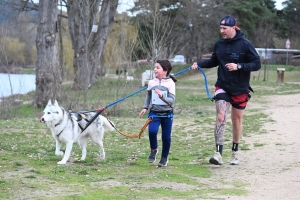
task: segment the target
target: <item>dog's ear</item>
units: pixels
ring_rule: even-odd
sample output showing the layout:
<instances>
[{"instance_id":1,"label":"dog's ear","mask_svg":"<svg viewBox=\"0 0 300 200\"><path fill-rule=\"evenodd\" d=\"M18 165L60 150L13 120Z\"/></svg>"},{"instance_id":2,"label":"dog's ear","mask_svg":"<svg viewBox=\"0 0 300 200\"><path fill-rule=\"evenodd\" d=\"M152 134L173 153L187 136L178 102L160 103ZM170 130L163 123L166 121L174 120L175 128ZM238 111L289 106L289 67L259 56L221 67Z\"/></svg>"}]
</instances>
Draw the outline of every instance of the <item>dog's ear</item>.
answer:
<instances>
[{"instance_id":1,"label":"dog's ear","mask_svg":"<svg viewBox=\"0 0 300 200\"><path fill-rule=\"evenodd\" d=\"M51 99L49 99L48 104L48 105L52 105Z\"/></svg>"},{"instance_id":2,"label":"dog's ear","mask_svg":"<svg viewBox=\"0 0 300 200\"><path fill-rule=\"evenodd\" d=\"M58 103L56 99L54 105L57 106L58 106Z\"/></svg>"}]
</instances>

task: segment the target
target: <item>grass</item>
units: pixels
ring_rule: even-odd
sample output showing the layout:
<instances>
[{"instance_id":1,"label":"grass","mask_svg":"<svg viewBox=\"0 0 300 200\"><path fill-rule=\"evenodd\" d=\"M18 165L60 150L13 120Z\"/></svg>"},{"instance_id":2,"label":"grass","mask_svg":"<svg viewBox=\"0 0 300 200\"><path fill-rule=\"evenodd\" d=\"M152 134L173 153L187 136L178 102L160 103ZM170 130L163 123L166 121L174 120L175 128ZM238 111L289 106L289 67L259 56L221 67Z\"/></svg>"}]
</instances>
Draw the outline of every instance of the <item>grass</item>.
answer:
<instances>
[{"instance_id":1,"label":"grass","mask_svg":"<svg viewBox=\"0 0 300 200\"><path fill-rule=\"evenodd\" d=\"M223 182L221 187L215 188L204 183L211 178L212 172L208 166L207 158L212 155L214 148L213 127L215 116L214 104L206 96L202 75L199 73L190 78L191 74L183 74L178 77L175 111L172 139L172 143L168 168L159 168L154 164L148 164L147 159L149 151L149 143L146 130L140 139L130 139L122 136L116 132L110 132L105 135L104 144L106 155L106 161L98 161L98 148L92 144L88 145L87 160L79 161L81 154L78 144L74 144L70 162L63 167L56 164L61 158L54 155L55 144L50 131L45 124L41 124L38 120L42 113L42 109L33 109L30 103L18 106L5 106L7 110L2 113L12 112L11 116L2 114L0 122L0 199L74 199L78 200L91 199L206 199L228 196L241 196L247 194L247 182L241 182L233 183ZM300 89L300 70L295 67L286 67L285 76L285 83L276 83L276 66L269 66L267 81L259 80L250 80L255 92L245 113L244 120L244 137L253 137L257 134L264 134L263 123L270 120L270 116L263 114L261 110L251 107L251 102L266 104L265 100L276 95L283 95L299 93ZM64 98L59 103L66 108L76 110L93 110L98 107L103 107L139 89L140 80L129 82L122 79L107 79L103 78L100 83L89 90L85 104L81 103L84 99L77 91L73 91L69 85L64 85ZM146 121L146 117L139 119L138 114L142 108L145 95L143 91L106 110L110 118L124 133L137 134ZM212 94L216 73L215 69L206 70L210 90ZM241 150L251 150L251 144L247 143L245 138L240 145ZM34 92L27 95L22 95L18 97L25 101L33 100ZM225 145L231 145L230 137L227 135ZM252 147L259 148L265 144L255 143ZM225 149L224 160L229 158L229 152ZM230 122L228 122L227 133L231 132ZM79 99L77 104L71 105L77 97ZM2 103L8 105L7 100ZM187 66L179 66L183 68Z\"/></svg>"},{"instance_id":2,"label":"grass","mask_svg":"<svg viewBox=\"0 0 300 200\"><path fill-rule=\"evenodd\" d=\"M35 74L35 68L23 68L21 74Z\"/></svg>"}]
</instances>

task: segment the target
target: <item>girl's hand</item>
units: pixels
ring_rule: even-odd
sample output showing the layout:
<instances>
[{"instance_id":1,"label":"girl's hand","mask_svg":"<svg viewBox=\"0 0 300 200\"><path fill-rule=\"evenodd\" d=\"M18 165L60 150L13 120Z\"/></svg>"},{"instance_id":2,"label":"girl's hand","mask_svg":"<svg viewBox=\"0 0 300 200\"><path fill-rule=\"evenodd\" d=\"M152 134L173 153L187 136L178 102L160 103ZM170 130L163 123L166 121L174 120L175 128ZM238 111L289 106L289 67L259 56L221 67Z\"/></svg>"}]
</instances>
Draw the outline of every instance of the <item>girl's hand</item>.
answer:
<instances>
[{"instance_id":1,"label":"girl's hand","mask_svg":"<svg viewBox=\"0 0 300 200\"><path fill-rule=\"evenodd\" d=\"M139 113L140 119L147 111L147 109L143 109L140 113L140 115Z\"/></svg>"},{"instance_id":2,"label":"girl's hand","mask_svg":"<svg viewBox=\"0 0 300 200\"><path fill-rule=\"evenodd\" d=\"M159 89L155 89L155 93L158 94L159 98L162 98L162 94L160 90Z\"/></svg>"}]
</instances>

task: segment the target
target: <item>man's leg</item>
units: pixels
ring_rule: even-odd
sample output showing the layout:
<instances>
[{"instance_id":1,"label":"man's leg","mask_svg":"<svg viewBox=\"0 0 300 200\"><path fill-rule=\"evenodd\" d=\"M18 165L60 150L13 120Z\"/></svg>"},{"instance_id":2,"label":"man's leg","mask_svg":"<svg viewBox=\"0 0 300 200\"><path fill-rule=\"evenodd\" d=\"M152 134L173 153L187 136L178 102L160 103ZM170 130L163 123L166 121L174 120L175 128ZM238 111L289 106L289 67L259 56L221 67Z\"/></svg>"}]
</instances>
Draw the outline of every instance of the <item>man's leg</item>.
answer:
<instances>
[{"instance_id":1,"label":"man's leg","mask_svg":"<svg viewBox=\"0 0 300 200\"><path fill-rule=\"evenodd\" d=\"M224 140L224 136L226 124L226 122L228 111L231 105L224 100L218 100L216 103L216 113L217 111L216 122L214 131L215 141L216 145L219 146L223 147ZM222 147L219 152L222 156ZM217 150L218 152L218 148L217 146Z\"/></svg>"},{"instance_id":2,"label":"man's leg","mask_svg":"<svg viewBox=\"0 0 300 200\"><path fill-rule=\"evenodd\" d=\"M244 110L239 109L232 107L231 115L232 125L232 142L233 140L232 149L232 155L230 163L232 165L237 165L239 164L238 155L238 144L239 144L242 133L243 125L242 127L242 122L243 118Z\"/></svg>"},{"instance_id":3,"label":"man's leg","mask_svg":"<svg viewBox=\"0 0 300 200\"><path fill-rule=\"evenodd\" d=\"M217 100L216 103L216 122L214 130L215 141L216 145L216 153L214 156L210 158L209 162L212 164L220 165L223 164L222 157L222 152L224 140L224 136L228 111L231 105L224 100Z\"/></svg>"},{"instance_id":4,"label":"man's leg","mask_svg":"<svg viewBox=\"0 0 300 200\"><path fill-rule=\"evenodd\" d=\"M241 134L242 136L242 131L243 127L242 126L242 122L243 118L244 110L242 110L232 107L231 115L232 125L233 142L237 144L240 142Z\"/></svg>"}]
</instances>

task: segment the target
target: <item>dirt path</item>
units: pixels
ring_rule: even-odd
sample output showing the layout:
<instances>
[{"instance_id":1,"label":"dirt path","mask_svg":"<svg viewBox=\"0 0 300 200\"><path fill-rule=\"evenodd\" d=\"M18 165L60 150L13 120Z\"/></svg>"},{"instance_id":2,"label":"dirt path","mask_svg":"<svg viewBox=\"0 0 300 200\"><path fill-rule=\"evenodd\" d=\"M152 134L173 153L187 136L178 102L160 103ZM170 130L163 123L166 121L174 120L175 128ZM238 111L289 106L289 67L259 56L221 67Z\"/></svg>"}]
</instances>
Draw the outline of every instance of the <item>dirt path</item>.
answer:
<instances>
[{"instance_id":1,"label":"dirt path","mask_svg":"<svg viewBox=\"0 0 300 200\"><path fill-rule=\"evenodd\" d=\"M246 196L233 197L231 196L222 196L217 198L232 199L254 200L263 199L300 199L300 142L299 138L300 134L300 94L295 95L272 96L272 99L267 99L268 103L263 105L249 104L249 110L252 107L261 107L263 111L271 118L264 126L266 133L262 134L258 134L252 137L247 137L243 138L250 146L250 150L246 151L241 151L241 162L239 166L230 166L227 160L223 166L209 166L214 173L212 179L219 180L219 184L226 183L247 183L246 188L249 192ZM252 146L255 144L264 144L258 147Z\"/></svg>"},{"instance_id":2,"label":"dirt path","mask_svg":"<svg viewBox=\"0 0 300 200\"><path fill-rule=\"evenodd\" d=\"M266 123L264 127L267 131L267 134L259 136L258 138L253 138L248 142L252 142L266 143L263 147L251 152L246 153L244 158L249 158L250 166L258 170L254 170L254 178L250 179L251 187L249 188L251 192L247 199L300 199L300 156L299 152L300 142L299 138L300 134L300 94L294 95L276 96L269 100L270 102L266 107L265 112L275 121L273 122Z\"/></svg>"}]
</instances>

